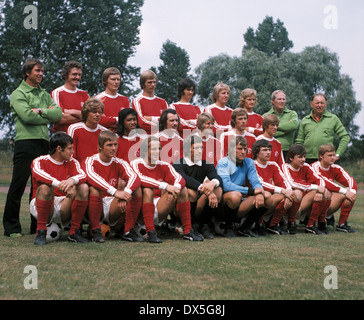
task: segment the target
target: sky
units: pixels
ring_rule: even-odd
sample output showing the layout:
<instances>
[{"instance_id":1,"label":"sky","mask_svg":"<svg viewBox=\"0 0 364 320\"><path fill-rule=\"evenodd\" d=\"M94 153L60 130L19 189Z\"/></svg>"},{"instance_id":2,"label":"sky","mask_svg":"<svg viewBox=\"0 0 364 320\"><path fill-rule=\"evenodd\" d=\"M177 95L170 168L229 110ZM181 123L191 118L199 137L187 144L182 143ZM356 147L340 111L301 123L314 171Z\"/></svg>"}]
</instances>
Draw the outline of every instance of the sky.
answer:
<instances>
[{"instance_id":1,"label":"sky","mask_svg":"<svg viewBox=\"0 0 364 320\"><path fill-rule=\"evenodd\" d=\"M211 57L224 53L230 56L240 56L244 43L243 35L250 26L255 30L266 16L272 16L274 20L280 19L284 24L294 45L291 52L301 52L305 47L319 45L323 46L338 54L342 74L348 74L353 81L353 87L356 94L356 99L362 103L362 111L357 115L355 122L360 128L359 134L364 134L364 0L252 0L146 0L142 9L143 20L140 30L140 45L136 47L136 54L129 60L130 64L145 70L153 66L157 67L162 63L159 56L163 43L168 39L187 51L190 57L191 71Z\"/></svg>"}]
</instances>

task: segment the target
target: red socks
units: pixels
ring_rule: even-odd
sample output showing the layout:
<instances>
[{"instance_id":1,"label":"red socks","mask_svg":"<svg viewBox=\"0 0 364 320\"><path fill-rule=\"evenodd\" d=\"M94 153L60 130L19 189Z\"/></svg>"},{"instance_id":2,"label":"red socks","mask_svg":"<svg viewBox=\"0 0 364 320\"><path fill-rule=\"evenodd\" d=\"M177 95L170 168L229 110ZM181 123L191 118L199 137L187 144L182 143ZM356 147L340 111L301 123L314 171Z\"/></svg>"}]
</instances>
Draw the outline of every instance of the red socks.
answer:
<instances>
[{"instance_id":1,"label":"red socks","mask_svg":"<svg viewBox=\"0 0 364 320\"><path fill-rule=\"evenodd\" d=\"M354 205L354 203L351 203L351 205L347 207L344 205L344 201L341 206L341 210L338 224L339 226L343 225L347 221L351 211Z\"/></svg>"},{"instance_id":2,"label":"red socks","mask_svg":"<svg viewBox=\"0 0 364 320\"><path fill-rule=\"evenodd\" d=\"M154 223L154 214L155 208L154 203L143 203L142 206L142 211L144 222L146 228L146 232L148 232L154 230L155 230Z\"/></svg>"},{"instance_id":3,"label":"red socks","mask_svg":"<svg viewBox=\"0 0 364 320\"><path fill-rule=\"evenodd\" d=\"M276 225L279 224L282 218L287 211L288 210L284 208L284 204L285 202L283 199L276 207L275 211L273 212L272 219L269 226L271 227Z\"/></svg>"},{"instance_id":4,"label":"red socks","mask_svg":"<svg viewBox=\"0 0 364 320\"><path fill-rule=\"evenodd\" d=\"M320 202L315 202L313 203L311 212L307 226L310 227L312 227L316 221L323 222L325 222L326 214L331 202L331 200L324 200Z\"/></svg>"},{"instance_id":5,"label":"red socks","mask_svg":"<svg viewBox=\"0 0 364 320\"><path fill-rule=\"evenodd\" d=\"M53 200L46 201L44 200L36 199L35 202L36 207L38 216L37 221L37 230L46 230L47 228L47 223L48 217L51 212L53 208Z\"/></svg>"},{"instance_id":6,"label":"red socks","mask_svg":"<svg viewBox=\"0 0 364 320\"><path fill-rule=\"evenodd\" d=\"M288 222L296 223L297 213L300 207L301 203L301 201L294 201L291 207L288 211Z\"/></svg>"},{"instance_id":7,"label":"red socks","mask_svg":"<svg viewBox=\"0 0 364 320\"><path fill-rule=\"evenodd\" d=\"M125 222L125 226L124 233L128 233L132 227L133 229L134 227L137 219L142 205L142 198L141 196L139 197L133 197L127 205L126 210ZM153 206L153 220L154 218L154 204Z\"/></svg>"},{"instance_id":8,"label":"red socks","mask_svg":"<svg viewBox=\"0 0 364 320\"><path fill-rule=\"evenodd\" d=\"M92 230L96 229L100 227L100 223L102 208L103 204L102 201L102 197L93 195L89 195L88 208L88 213L90 224Z\"/></svg>"},{"instance_id":9,"label":"red socks","mask_svg":"<svg viewBox=\"0 0 364 320\"><path fill-rule=\"evenodd\" d=\"M177 202L176 207L177 214L179 217L180 218L184 234L188 234L189 233L191 228L192 228L191 223L190 204L190 202L186 202L180 203Z\"/></svg>"},{"instance_id":10,"label":"red socks","mask_svg":"<svg viewBox=\"0 0 364 320\"><path fill-rule=\"evenodd\" d=\"M71 222L71 227L69 232L69 236L70 235L74 234L76 229L79 229L86 210L88 205L88 201L84 201L75 199L72 204L71 211L72 215Z\"/></svg>"}]
</instances>

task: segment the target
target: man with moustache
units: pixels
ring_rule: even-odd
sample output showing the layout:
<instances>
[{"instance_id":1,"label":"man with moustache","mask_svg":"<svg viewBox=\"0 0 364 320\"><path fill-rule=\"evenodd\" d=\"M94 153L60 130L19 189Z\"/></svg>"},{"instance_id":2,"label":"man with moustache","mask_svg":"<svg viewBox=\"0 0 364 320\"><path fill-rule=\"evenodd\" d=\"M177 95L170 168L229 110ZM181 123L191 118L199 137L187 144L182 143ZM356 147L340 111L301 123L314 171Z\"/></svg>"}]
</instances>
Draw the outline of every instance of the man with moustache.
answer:
<instances>
[{"instance_id":1,"label":"man with moustache","mask_svg":"<svg viewBox=\"0 0 364 320\"><path fill-rule=\"evenodd\" d=\"M82 64L76 61L67 61L61 70L61 75L64 80L64 85L55 89L50 93L55 103L62 108L62 119L55 123L52 129L53 132L60 131L67 132L69 125L74 123L81 122L81 109L85 101L89 100L89 96L86 91L78 89L77 86L81 80L82 74Z\"/></svg>"}]
</instances>

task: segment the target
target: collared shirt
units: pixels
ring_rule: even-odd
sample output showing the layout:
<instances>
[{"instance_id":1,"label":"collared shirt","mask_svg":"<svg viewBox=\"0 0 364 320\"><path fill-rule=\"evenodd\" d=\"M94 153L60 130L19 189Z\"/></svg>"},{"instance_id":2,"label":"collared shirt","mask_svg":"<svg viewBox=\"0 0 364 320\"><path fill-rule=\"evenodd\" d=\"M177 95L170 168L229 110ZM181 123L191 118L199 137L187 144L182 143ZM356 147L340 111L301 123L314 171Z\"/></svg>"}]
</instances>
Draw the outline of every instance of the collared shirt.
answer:
<instances>
[{"instance_id":1,"label":"collared shirt","mask_svg":"<svg viewBox=\"0 0 364 320\"><path fill-rule=\"evenodd\" d=\"M198 166L202 166L202 160L200 160L196 162L192 162L188 157L185 157L183 158L186 164L191 167L192 166L196 165Z\"/></svg>"},{"instance_id":2,"label":"collared shirt","mask_svg":"<svg viewBox=\"0 0 364 320\"><path fill-rule=\"evenodd\" d=\"M222 186L222 181L216 171L214 165L204 160L199 161L196 163L192 162L187 156L176 161L173 166L180 175L185 179L187 188L195 190L200 190L204 181L207 179L216 183L216 187Z\"/></svg>"},{"instance_id":3,"label":"collared shirt","mask_svg":"<svg viewBox=\"0 0 364 320\"><path fill-rule=\"evenodd\" d=\"M313 116L313 111L302 119L296 140L296 144L303 144L306 149L306 158L312 159L313 158L318 158L318 148L324 144L334 144L335 135L337 135L340 140L339 146L336 148L336 152L340 155L344 153L350 140L349 135L337 116L325 110L319 121L316 121Z\"/></svg>"},{"instance_id":4,"label":"collared shirt","mask_svg":"<svg viewBox=\"0 0 364 320\"><path fill-rule=\"evenodd\" d=\"M40 86L36 87L32 87L23 80L20 85L11 95L10 104L14 118L16 134L15 141L33 139L43 139L49 142L49 134L48 125L50 122L54 122L60 120L62 116L62 109L56 105L50 95L43 89ZM40 114L36 113L31 110L35 108L42 108L42 113Z\"/></svg>"}]
</instances>

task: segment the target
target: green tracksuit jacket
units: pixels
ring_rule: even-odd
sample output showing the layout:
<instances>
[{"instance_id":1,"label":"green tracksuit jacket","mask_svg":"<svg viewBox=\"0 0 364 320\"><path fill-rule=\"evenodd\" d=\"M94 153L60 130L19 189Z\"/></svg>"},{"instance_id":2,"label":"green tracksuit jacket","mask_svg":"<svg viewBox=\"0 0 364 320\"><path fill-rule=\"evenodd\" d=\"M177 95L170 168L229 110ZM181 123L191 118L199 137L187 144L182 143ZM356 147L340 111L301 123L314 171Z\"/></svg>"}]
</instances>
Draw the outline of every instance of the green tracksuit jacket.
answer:
<instances>
[{"instance_id":1,"label":"green tracksuit jacket","mask_svg":"<svg viewBox=\"0 0 364 320\"><path fill-rule=\"evenodd\" d=\"M306 149L306 158L318 158L318 148L324 144L334 144L335 135L337 135L340 140L339 146L336 149L336 153L341 156L345 151L350 140L349 135L337 116L325 110L325 111L318 123L313 117L312 112L303 118L300 124L298 134L296 141L297 144L303 144Z\"/></svg>"},{"instance_id":2,"label":"green tracksuit jacket","mask_svg":"<svg viewBox=\"0 0 364 320\"><path fill-rule=\"evenodd\" d=\"M51 122L55 122L61 119L62 115L62 109L56 105L50 95L45 90L40 87L33 87L29 85L23 80L20 85L11 95L10 106L14 117L16 134L14 141L32 139L43 139L49 141L49 135L48 124ZM32 111L35 108L42 108L42 114L40 115Z\"/></svg>"}]
</instances>

